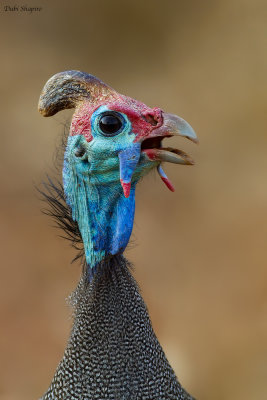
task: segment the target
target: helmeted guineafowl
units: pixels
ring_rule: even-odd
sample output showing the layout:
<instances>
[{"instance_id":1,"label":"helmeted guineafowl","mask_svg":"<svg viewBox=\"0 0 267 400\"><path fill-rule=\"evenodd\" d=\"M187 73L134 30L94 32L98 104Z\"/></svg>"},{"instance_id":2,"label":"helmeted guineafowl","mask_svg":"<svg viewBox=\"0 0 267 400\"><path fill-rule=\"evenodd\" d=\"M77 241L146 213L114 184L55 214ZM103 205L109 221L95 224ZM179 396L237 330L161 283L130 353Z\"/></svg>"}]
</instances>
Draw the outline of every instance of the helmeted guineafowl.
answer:
<instances>
[{"instance_id":1,"label":"helmeted guineafowl","mask_svg":"<svg viewBox=\"0 0 267 400\"><path fill-rule=\"evenodd\" d=\"M46 197L60 225L75 243L80 241L83 245L84 262L82 277L72 297L72 304L75 310L73 328L64 354L49 388L42 400L179 400L192 398L181 386L168 362L152 328L148 312L132 274L130 265L123 255L132 231L135 206L135 188L138 180L152 169L157 168L159 175L170 190L174 188L161 167L163 161L179 164L192 164L190 157L180 150L162 146L162 139L178 134L196 142L196 135L188 123L176 115L168 114L157 108L152 109L140 102L120 94L93 76L79 71L66 71L54 75L45 85L39 101L39 110L43 116L51 116L64 109L75 108L64 157L63 176L63 189L50 183L50 190Z\"/></svg>"}]
</instances>

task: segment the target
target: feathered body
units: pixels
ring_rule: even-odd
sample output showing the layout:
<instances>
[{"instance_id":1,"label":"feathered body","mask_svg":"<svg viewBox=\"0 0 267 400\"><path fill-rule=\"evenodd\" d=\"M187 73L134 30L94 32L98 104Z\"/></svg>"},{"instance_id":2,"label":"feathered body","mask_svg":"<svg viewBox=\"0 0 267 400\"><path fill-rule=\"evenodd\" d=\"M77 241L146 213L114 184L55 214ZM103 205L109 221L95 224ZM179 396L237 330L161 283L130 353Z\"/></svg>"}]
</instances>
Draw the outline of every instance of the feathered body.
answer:
<instances>
[{"instance_id":1,"label":"feathered body","mask_svg":"<svg viewBox=\"0 0 267 400\"><path fill-rule=\"evenodd\" d=\"M179 164L192 164L191 159L182 151L161 146L162 139L177 134L196 141L196 136L190 125L179 117L165 113L158 108L150 109L142 103L119 94L96 78L77 71L66 71L51 78L45 86L40 99L39 108L43 115L50 116L65 108L76 108L64 157L63 187L57 187L50 180L45 197L52 208L48 213L55 218L79 252L78 257L84 255L83 275L71 299L74 310L74 324L64 356L57 369L53 380L48 390L41 400L184 400L192 398L181 386L168 362L152 328L148 312L132 274L130 263L122 256L132 231L135 206L135 187L141 176L156 166L162 179L172 191L172 186L160 165L163 160Z\"/></svg>"},{"instance_id":2,"label":"feathered body","mask_svg":"<svg viewBox=\"0 0 267 400\"><path fill-rule=\"evenodd\" d=\"M112 258L99 268L90 284L86 270L82 277L77 289L72 296L72 303L75 310L74 323L70 338L64 356L57 369L56 373L49 389L42 399L47 400L58 399L70 400L74 399L81 400L93 399L110 400L164 400L193 399L183 389L178 382L174 373L168 362L152 328L147 309L141 296L137 285L130 271L130 266L123 256L119 255Z\"/></svg>"}]
</instances>

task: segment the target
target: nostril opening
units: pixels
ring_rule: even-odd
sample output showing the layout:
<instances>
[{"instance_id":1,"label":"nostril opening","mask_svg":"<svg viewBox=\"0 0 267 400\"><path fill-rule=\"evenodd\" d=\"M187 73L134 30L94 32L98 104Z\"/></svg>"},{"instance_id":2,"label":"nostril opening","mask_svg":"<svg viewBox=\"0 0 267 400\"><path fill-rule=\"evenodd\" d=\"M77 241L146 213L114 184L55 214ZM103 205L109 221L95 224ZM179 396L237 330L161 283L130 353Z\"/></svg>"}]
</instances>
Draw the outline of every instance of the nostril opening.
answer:
<instances>
[{"instance_id":1,"label":"nostril opening","mask_svg":"<svg viewBox=\"0 0 267 400\"><path fill-rule=\"evenodd\" d=\"M155 126L159 123L158 122L152 114L148 114L144 115L144 118L146 121L147 122L154 126Z\"/></svg>"}]
</instances>

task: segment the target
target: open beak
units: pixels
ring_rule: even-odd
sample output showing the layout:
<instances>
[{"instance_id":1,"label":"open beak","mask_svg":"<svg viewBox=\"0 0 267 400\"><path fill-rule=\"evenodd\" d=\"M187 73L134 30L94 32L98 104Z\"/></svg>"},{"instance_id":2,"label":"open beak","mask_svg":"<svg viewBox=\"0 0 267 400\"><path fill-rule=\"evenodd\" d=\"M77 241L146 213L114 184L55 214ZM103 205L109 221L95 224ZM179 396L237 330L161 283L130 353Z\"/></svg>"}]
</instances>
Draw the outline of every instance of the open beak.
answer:
<instances>
[{"instance_id":1,"label":"open beak","mask_svg":"<svg viewBox=\"0 0 267 400\"><path fill-rule=\"evenodd\" d=\"M161 162L167 162L186 165L193 165L194 163L190 156L181 150L169 147L162 147L162 139L175 136L182 136L196 143L199 143L197 137L192 127L183 119L173 114L162 113L163 121L160 127L155 126L149 136L141 141L135 143L125 150L119 152L120 168L120 179L124 194L127 199L130 195L132 175L139 161L141 149L141 155L148 161L156 161L158 165L157 168L159 175L169 190L174 191L174 187L161 167Z\"/></svg>"},{"instance_id":2,"label":"open beak","mask_svg":"<svg viewBox=\"0 0 267 400\"><path fill-rule=\"evenodd\" d=\"M192 165L195 163L190 157L190 156L181 150L169 147L162 147L162 140L167 137L182 136L194 142L194 143L198 143L198 140L196 134L191 126L184 120L178 116L173 114L163 113L163 124L159 127L154 129L151 133L149 137L143 140L141 146L141 150L144 155L148 160L155 161L162 161L179 164Z\"/></svg>"},{"instance_id":3,"label":"open beak","mask_svg":"<svg viewBox=\"0 0 267 400\"><path fill-rule=\"evenodd\" d=\"M183 119L173 114L164 113L162 114L163 120L162 126L154 128L149 136L150 137L143 140L141 144L141 153L147 160L152 161L167 162L186 165L192 165L195 163L188 154L179 149L168 147L163 147L162 142L164 138L176 136L182 136L198 144L198 140L196 134L191 126ZM158 172L166 186L173 192L174 188L159 163Z\"/></svg>"}]
</instances>

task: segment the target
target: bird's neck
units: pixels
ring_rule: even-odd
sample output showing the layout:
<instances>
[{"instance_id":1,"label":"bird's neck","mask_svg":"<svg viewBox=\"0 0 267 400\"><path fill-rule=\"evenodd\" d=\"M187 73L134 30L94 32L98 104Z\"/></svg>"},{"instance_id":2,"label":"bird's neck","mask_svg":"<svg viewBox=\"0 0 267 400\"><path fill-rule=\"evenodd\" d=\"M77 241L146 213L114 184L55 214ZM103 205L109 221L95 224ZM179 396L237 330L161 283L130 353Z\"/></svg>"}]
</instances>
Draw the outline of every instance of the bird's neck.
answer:
<instances>
[{"instance_id":1,"label":"bird's neck","mask_svg":"<svg viewBox=\"0 0 267 400\"><path fill-rule=\"evenodd\" d=\"M82 179L76 175L71 176L69 169L65 168L68 174L68 179L63 180L71 184L63 184L67 202L72 210L72 217L74 221L77 221L82 238L84 246L86 260L88 265L91 270L95 270L101 261L110 256L123 253L128 243L132 231L135 209L135 188L136 182L132 184L129 198L125 198L119 179L119 175L117 180L113 181L103 182L103 178L99 173L98 180L95 174L93 183L89 175L86 171Z\"/></svg>"},{"instance_id":2,"label":"bird's neck","mask_svg":"<svg viewBox=\"0 0 267 400\"><path fill-rule=\"evenodd\" d=\"M50 387L43 400L80 398L78 399L123 399L127 400L140 399L167 400L191 399L181 387L177 380L173 371L168 362L154 333L145 304L139 292L138 287L129 269L129 263L121 256L115 256L99 268L90 284L86 271L72 297L72 302L75 308L75 315L73 328L67 348Z\"/></svg>"}]
</instances>

